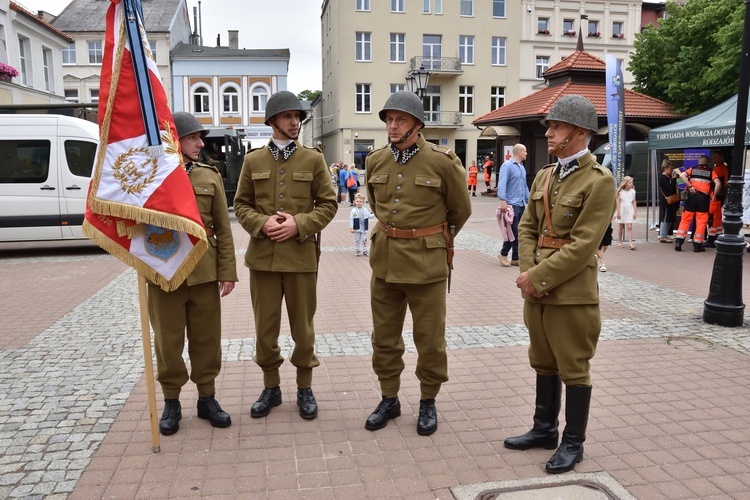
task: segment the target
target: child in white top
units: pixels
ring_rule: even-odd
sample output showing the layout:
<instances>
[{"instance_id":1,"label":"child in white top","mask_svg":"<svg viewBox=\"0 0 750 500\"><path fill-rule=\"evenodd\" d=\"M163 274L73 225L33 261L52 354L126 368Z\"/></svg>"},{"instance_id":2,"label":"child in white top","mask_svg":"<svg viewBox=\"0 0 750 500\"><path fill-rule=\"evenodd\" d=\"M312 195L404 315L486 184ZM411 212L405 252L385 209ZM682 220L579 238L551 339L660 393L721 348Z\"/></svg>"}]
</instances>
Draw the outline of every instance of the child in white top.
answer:
<instances>
[{"instance_id":1,"label":"child in white top","mask_svg":"<svg viewBox=\"0 0 750 500\"><path fill-rule=\"evenodd\" d=\"M364 195L358 192L354 198L355 207L351 211L349 224L350 232L354 234L355 256L361 256L361 248L363 256L368 256L367 243L367 233L369 225L369 219L374 218L374 214L367 209L363 207L364 201Z\"/></svg>"},{"instance_id":2,"label":"child in white top","mask_svg":"<svg viewBox=\"0 0 750 500\"><path fill-rule=\"evenodd\" d=\"M618 238L619 240L618 247L622 248L626 228L628 233L629 243L629 249L635 250L635 245L633 244L632 225L637 216L636 191L635 193L633 178L629 176L624 176L618 190L616 201L617 201L615 218L619 225Z\"/></svg>"}]
</instances>

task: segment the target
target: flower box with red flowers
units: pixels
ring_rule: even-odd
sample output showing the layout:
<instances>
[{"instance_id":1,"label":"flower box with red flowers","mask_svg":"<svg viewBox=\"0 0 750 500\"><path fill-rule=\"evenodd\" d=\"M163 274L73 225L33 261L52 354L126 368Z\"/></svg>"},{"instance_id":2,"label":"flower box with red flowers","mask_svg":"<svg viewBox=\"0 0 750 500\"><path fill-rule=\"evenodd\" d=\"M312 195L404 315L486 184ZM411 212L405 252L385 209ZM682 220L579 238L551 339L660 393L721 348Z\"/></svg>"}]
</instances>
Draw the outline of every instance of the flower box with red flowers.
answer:
<instances>
[{"instance_id":1,"label":"flower box with red flowers","mask_svg":"<svg viewBox=\"0 0 750 500\"><path fill-rule=\"evenodd\" d=\"M538 30L538 34L543 35L548 35L550 34L549 30Z\"/></svg>"},{"instance_id":2,"label":"flower box with red flowers","mask_svg":"<svg viewBox=\"0 0 750 500\"><path fill-rule=\"evenodd\" d=\"M624 39L624 33L619 33L621 34L614 34L613 33L612 38L620 39Z\"/></svg>"},{"instance_id":3,"label":"flower box with red flowers","mask_svg":"<svg viewBox=\"0 0 750 500\"><path fill-rule=\"evenodd\" d=\"M588 37L593 37L597 38L601 37L601 33L599 32L589 32L588 35Z\"/></svg>"},{"instance_id":4,"label":"flower box with red flowers","mask_svg":"<svg viewBox=\"0 0 750 500\"><path fill-rule=\"evenodd\" d=\"M563 33L565 37L566 36L573 37L577 35L576 31L574 30L567 30Z\"/></svg>"}]
</instances>

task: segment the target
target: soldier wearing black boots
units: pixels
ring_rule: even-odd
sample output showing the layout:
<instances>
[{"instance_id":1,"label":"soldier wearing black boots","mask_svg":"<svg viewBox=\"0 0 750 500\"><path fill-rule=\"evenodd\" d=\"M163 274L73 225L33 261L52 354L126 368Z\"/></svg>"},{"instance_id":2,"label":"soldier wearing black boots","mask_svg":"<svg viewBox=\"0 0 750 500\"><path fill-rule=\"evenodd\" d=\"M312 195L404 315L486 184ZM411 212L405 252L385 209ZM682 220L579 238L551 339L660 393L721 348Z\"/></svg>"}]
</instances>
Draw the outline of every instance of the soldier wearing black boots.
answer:
<instances>
[{"instance_id":1,"label":"soldier wearing black boots","mask_svg":"<svg viewBox=\"0 0 750 500\"><path fill-rule=\"evenodd\" d=\"M595 253L615 210L615 183L609 170L601 167L588 149L588 143L598 128L597 113L592 103L582 95L566 95L557 100L544 121L549 153L558 158L558 162L545 167L537 174L530 191L530 202L519 224L520 274L516 282L524 298L524 320L530 335L529 360L536 373L536 401L532 429L521 436L507 438L503 444L508 448L518 450L534 448L558 449L546 464L547 473L560 473L572 470L582 458L591 397L590 360L594 355L601 327ZM566 423L561 443L558 429L563 383L566 387Z\"/></svg>"},{"instance_id":2,"label":"soldier wearing black boots","mask_svg":"<svg viewBox=\"0 0 750 500\"><path fill-rule=\"evenodd\" d=\"M164 411L159 423L160 433L168 436L177 432L182 415L179 397L183 385L190 379L196 384L198 392L197 414L199 418L206 419L215 427L224 428L231 426L231 418L221 407L215 397L215 379L221 370L221 311L220 298L229 294L238 280L236 269L235 251L226 198L220 173L217 168L197 162L204 144L202 140L208 132L192 114L177 111L173 116L180 143L181 152L195 195L199 212L210 242L206 252L182 285L172 292L166 292L154 284L148 285L148 304L150 317L154 332L154 341L157 365L157 378L161 385L165 400ZM182 356L186 337L189 345L188 352L191 364L190 375Z\"/></svg>"}]
</instances>

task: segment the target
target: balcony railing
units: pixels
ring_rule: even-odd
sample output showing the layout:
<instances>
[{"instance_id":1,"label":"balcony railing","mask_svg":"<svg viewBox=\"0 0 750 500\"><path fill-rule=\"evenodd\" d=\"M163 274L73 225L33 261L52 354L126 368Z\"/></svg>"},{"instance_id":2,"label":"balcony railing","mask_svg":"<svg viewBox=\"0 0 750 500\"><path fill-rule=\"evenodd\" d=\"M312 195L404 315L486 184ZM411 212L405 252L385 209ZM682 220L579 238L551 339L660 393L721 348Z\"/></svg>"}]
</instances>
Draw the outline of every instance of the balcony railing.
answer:
<instances>
[{"instance_id":1,"label":"balcony railing","mask_svg":"<svg viewBox=\"0 0 750 500\"><path fill-rule=\"evenodd\" d=\"M410 59L410 70L417 70L421 67L433 73L439 72L452 73L457 73L462 72L462 70L460 58L456 57L432 58L428 58L421 56L416 56Z\"/></svg>"},{"instance_id":2,"label":"balcony railing","mask_svg":"<svg viewBox=\"0 0 750 500\"><path fill-rule=\"evenodd\" d=\"M458 127L462 126L462 114L457 111L424 111L425 121L425 127Z\"/></svg>"}]
</instances>

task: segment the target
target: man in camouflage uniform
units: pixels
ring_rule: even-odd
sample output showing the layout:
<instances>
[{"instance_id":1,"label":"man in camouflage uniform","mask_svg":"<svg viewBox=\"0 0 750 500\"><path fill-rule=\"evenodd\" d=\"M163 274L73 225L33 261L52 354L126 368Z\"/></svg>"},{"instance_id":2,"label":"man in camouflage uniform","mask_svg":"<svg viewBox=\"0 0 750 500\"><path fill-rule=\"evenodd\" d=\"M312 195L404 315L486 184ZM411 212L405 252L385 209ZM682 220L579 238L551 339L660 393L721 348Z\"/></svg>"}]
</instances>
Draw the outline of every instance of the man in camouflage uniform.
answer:
<instances>
[{"instance_id":1,"label":"man in camouflage uniform","mask_svg":"<svg viewBox=\"0 0 750 500\"><path fill-rule=\"evenodd\" d=\"M520 274L516 282L524 299L524 319L530 335L529 360L536 373L536 400L533 429L521 436L507 438L504 443L507 448L522 450L538 447L557 450L545 466L549 473L559 473L571 470L582 458L591 397L590 360L594 355L601 327L595 253L615 210L616 189L611 173L599 165L586 146L598 128L597 113L592 103L581 95L566 95L556 101L543 123L547 128L548 152L559 160L545 167L537 174L530 191L530 201L519 225ZM566 387L566 426L558 449L558 417L561 405L562 382Z\"/></svg>"},{"instance_id":2,"label":"man in camouflage uniform","mask_svg":"<svg viewBox=\"0 0 750 500\"><path fill-rule=\"evenodd\" d=\"M159 424L161 434L170 435L178 431L181 418L180 391L188 379L188 371L182 357L186 333L191 367L190 378L197 386L199 397L197 408L199 417L210 421L212 426L223 428L231 425L231 419L215 399L215 380L221 369L221 313L220 298L229 294L234 288L237 277L234 245L222 179L217 168L197 162L207 132L194 116L185 112L176 112L173 116L180 142L182 155L195 195L197 204L208 239L208 249L184 283L173 292L165 292L159 286L148 284L148 304L151 321L155 333L154 340L157 365L157 377L165 397L165 408Z\"/></svg>"},{"instance_id":3,"label":"man in camouflage uniform","mask_svg":"<svg viewBox=\"0 0 750 500\"><path fill-rule=\"evenodd\" d=\"M265 147L249 152L245 157L234 201L235 213L239 222L251 236L244 263L250 270L250 288L256 331L256 351L254 359L264 372L264 390L250 411L255 419L268 415L272 408L282 403L279 368L283 362L278 341L280 330L282 298L286 301L292 336L295 345L290 361L297 369L297 402L301 418L313 419L317 416L318 408L312 389L312 369L320 364L314 351L315 336L313 322L316 306L317 247L316 236L335 216L338 206L329 171L321 151L302 146L297 140L300 124L306 115L299 101L290 91L280 91L269 98L266 107L265 123L273 128L273 137Z\"/></svg>"},{"instance_id":4,"label":"man in camouflage uniform","mask_svg":"<svg viewBox=\"0 0 750 500\"><path fill-rule=\"evenodd\" d=\"M414 328L413 336L418 353L416 373L420 381L421 397L417 430L420 435L431 435L437 428L435 399L443 382L448 381L445 333L446 291L454 235L461 229L471 214L471 201L465 186L465 171L459 159L449 150L426 142L419 130L424 126L424 113L421 100L412 92L402 91L392 94L379 114L380 119L385 122L390 144L373 152L366 159L368 197L373 212L378 220L371 237L371 304L374 328L372 334L373 355L372 363L381 385L382 400L366 422L366 429L375 430L385 427L389 419L399 416L401 409L398 397L401 373L404 369L402 332L407 305L412 312Z\"/></svg>"}]
</instances>

